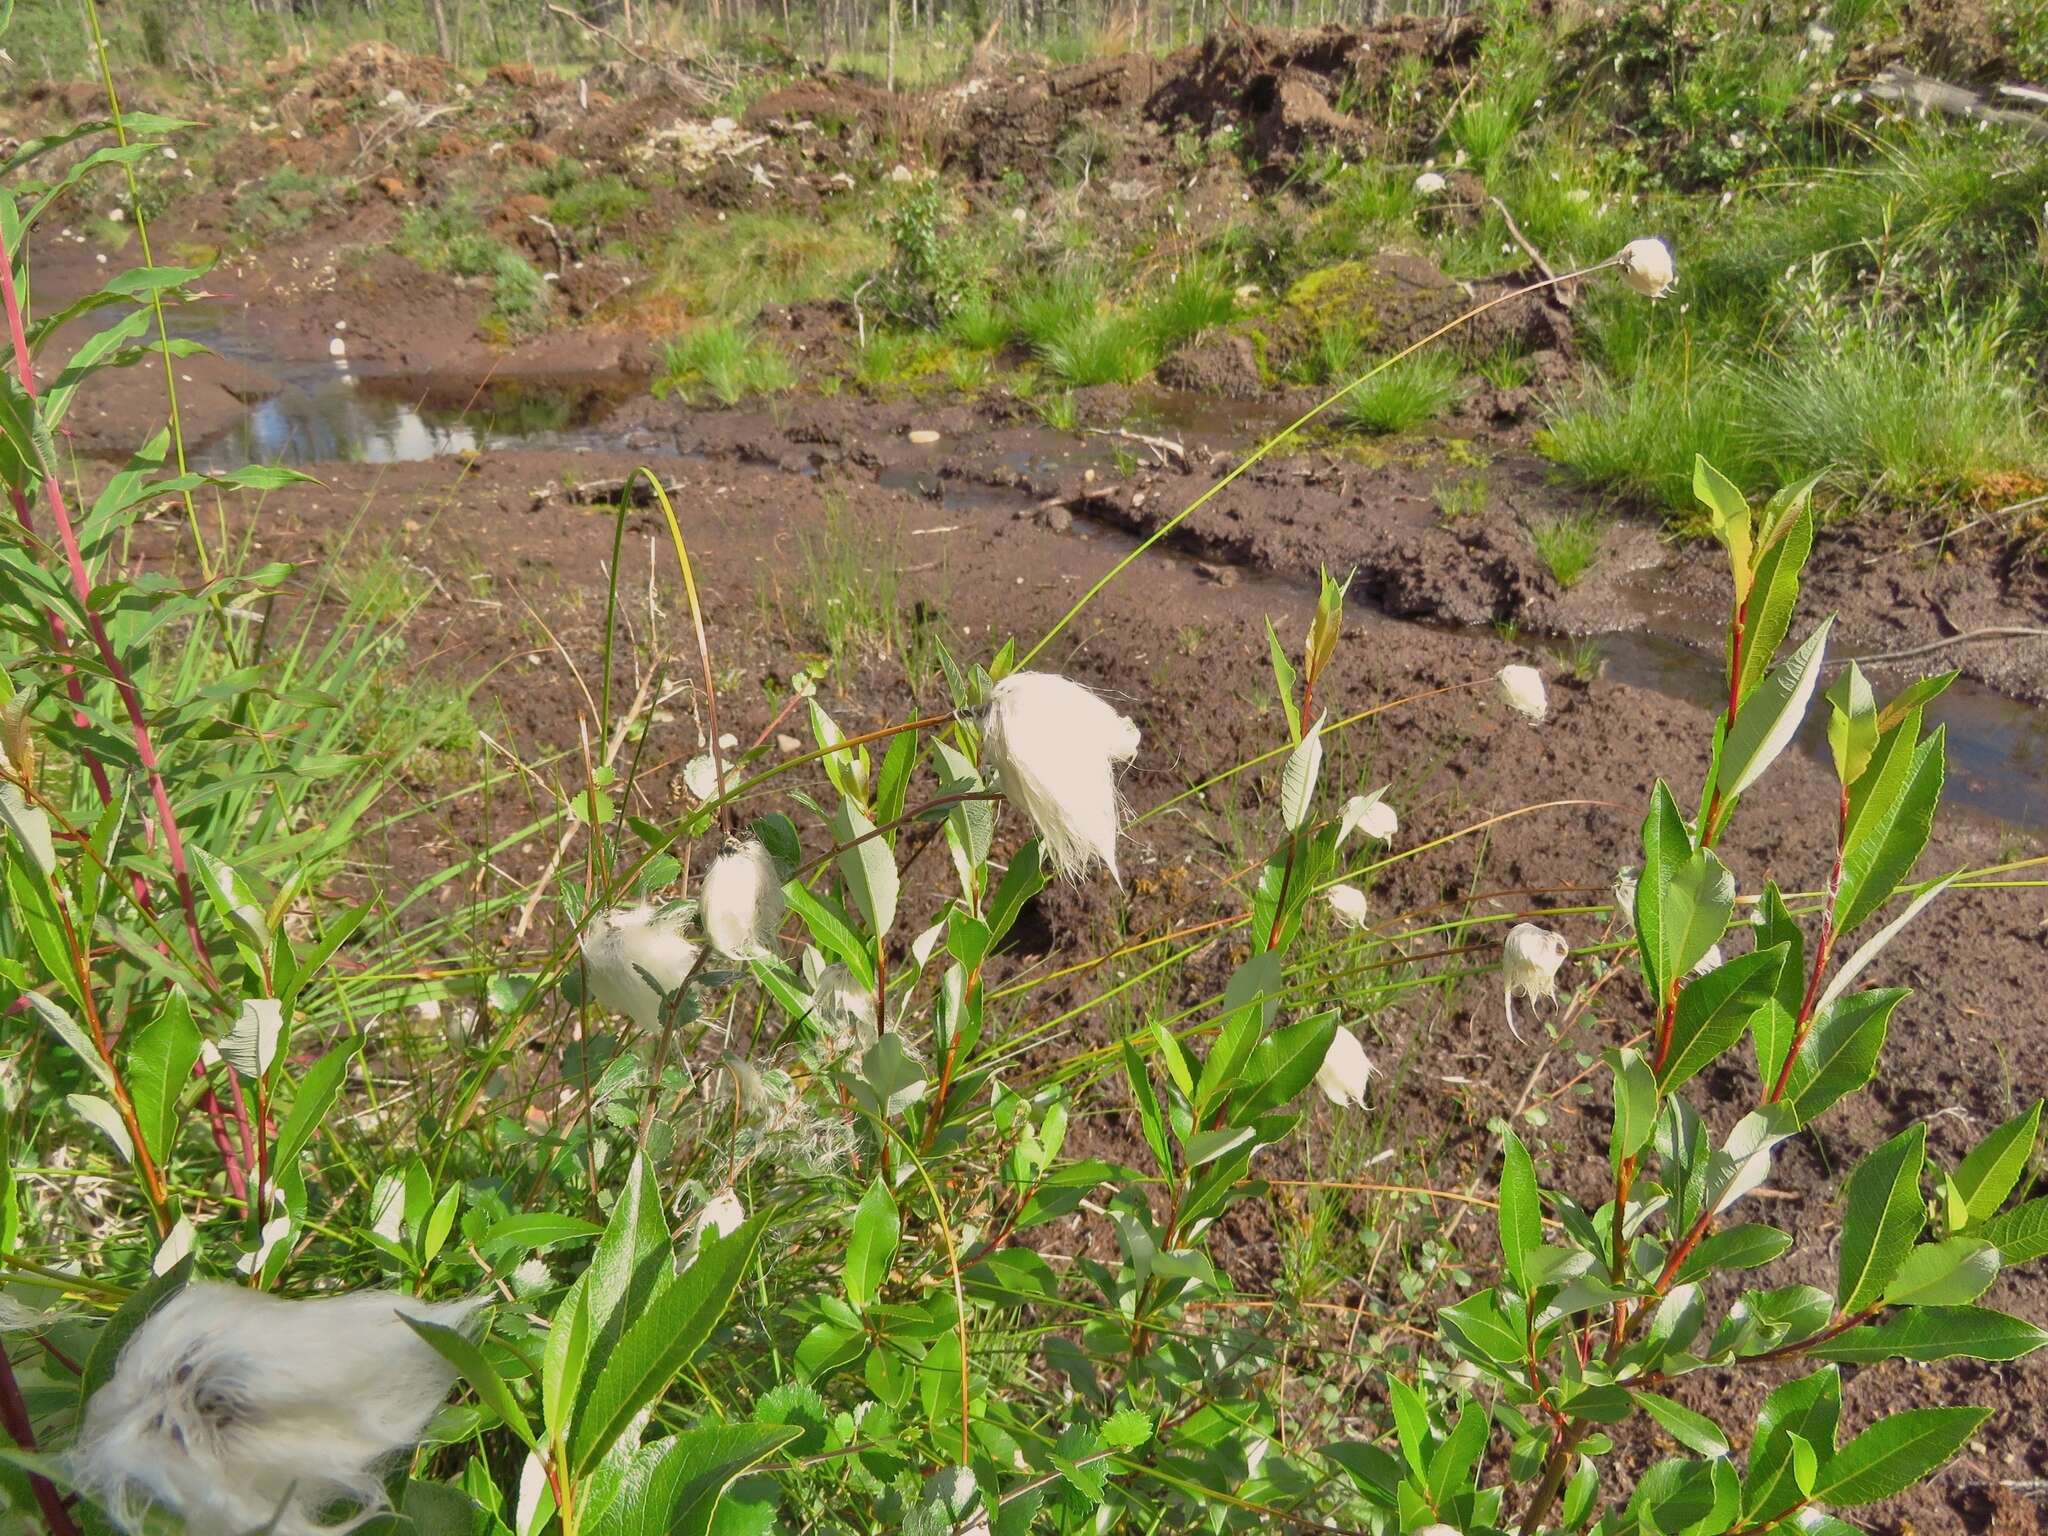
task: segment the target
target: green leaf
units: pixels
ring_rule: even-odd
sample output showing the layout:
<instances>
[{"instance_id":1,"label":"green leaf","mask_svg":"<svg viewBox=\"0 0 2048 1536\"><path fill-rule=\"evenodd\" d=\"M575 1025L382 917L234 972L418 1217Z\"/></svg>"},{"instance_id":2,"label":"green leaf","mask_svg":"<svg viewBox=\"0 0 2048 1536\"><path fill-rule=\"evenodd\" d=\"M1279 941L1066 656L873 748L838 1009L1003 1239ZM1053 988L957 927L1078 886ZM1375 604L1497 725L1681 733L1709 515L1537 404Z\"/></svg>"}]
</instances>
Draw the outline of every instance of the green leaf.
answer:
<instances>
[{"instance_id":1,"label":"green leaf","mask_svg":"<svg viewBox=\"0 0 2048 1536\"><path fill-rule=\"evenodd\" d=\"M1399 1445L1416 1479L1424 1479L1433 1438L1430 1429L1427 1408L1415 1390L1398 1377L1388 1376L1387 1381L1389 1403L1394 1416Z\"/></svg>"},{"instance_id":2,"label":"green leaf","mask_svg":"<svg viewBox=\"0 0 2048 1536\"><path fill-rule=\"evenodd\" d=\"M1883 1293L1884 1303L1895 1306L1960 1306L1976 1300L1996 1279L2000 1266L2000 1251L1980 1237L1958 1236L1914 1249L1907 1255Z\"/></svg>"},{"instance_id":3,"label":"green leaf","mask_svg":"<svg viewBox=\"0 0 2048 1536\"><path fill-rule=\"evenodd\" d=\"M127 1047L127 1081L135 1114L148 1153L159 1166L167 1164L175 1140L181 1096L199 1057L202 1043L183 990L175 985L168 988L154 1018L130 1038Z\"/></svg>"},{"instance_id":4,"label":"green leaf","mask_svg":"<svg viewBox=\"0 0 2048 1536\"><path fill-rule=\"evenodd\" d=\"M900 1237L900 1220L895 1201L887 1187L878 1176L869 1186L856 1208L843 1269L846 1294L856 1311L864 1311L877 1296L894 1259Z\"/></svg>"},{"instance_id":5,"label":"green leaf","mask_svg":"<svg viewBox=\"0 0 2048 1536\"><path fill-rule=\"evenodd\" d=\"M1323 753L1321 734L1326 715L1320 717L1291 752L1282 772L1280 799L1280 807L1283 824L1288 832L1297 832L1306 820L1313 803L1322 765Z\"/></svg>"},{"instance_id":6,"label":"green leaf","mask_svg":"<svg viewBox=\"0 0 2048 1536\"><path fill-rule=\"evenodd\" d=\"M1526 1148L1511 1128L1503 1134L1503 1167L1499 1191L1498 1230L1506 1270L1520 1288L1527 1291L1530 1257L1542 1247L1540 1198L1533 1162Z\"/></svg>"},{"instance_id":7,"label":"green leaf","mask_svg":"<svg viewBox=\"0 0 2048 1536\"><path fill-rule=\"evenodd\" d=\"M1974 1230L2000 1249L2005 1264L2013 1265L2048 1256L2048 1197L2040 1197L1990 1219Z\"/></svg>"},{"instance_id":8,"label":"green leaf","mask_svg":"<svg viewBox=\"0 0 2048 1536\"><path fill-rule=\"evenodd\" d=\"M1637 911L1639 948L1653 995L1660 999L1702 959L1723 934L1733 910L1734 879L1711 851L1696 850L1666 784L1657 782L1642 833L1644 863L1638 886Z\"/></svg>"},{"instance_id":9,"label":"green leaf","mask_svg":"<svg viewBox=\"0 0 2048 1536\"><path fill-rule=\"evenodd\" d=\"M1753 1014L1770 1000L1787 953L1783 949L1773 948L1738 957L1683 985L1678 998L1670 1049L1656 1082L1660 1093L1670 1094L1740 1040L1748 1028Z\"/></svg>"},{"instance_id":10,"label":"green leaf","mask_svg":"<svg viewBox=\"0 0 2048 1536\"><path fill-rule=\"evenodd\" d=\"M1298 676L1269 617L1266 621L1266 631L1276 688L1289 729L1289 739L1297 742L1300 738L1302 728L1296 694Z\"/></svg>"},{"instance_id":11,"label":"green leaf","mask_svg":"<svg viewBox=\"0 0 2048 1536\"><path fill-rule=\"evenodd\" d=\"M1958 1229L1990 1219L1998 1210L2025 1171L2036 1140L2043 1104L2038 1099L2029 1109L2003 1123L1970 1152L1950 1179L1950 1227Z\"/></svg>"},{"instance_id":12,"label":"green leaf","mask_svg":"<svg viewBox=\"0 0 2048 1536\"><path fill-rule=\"evenodd\" d=\"M1759 560L1745 619L1745 640L1739 695L1746 700L1764 676L1789 630L1800 588L1800 574L1812 548L1814 528L1812 513L1802 494L1798 511L1787 520L1766 518L1766 528L1781 520L1785 529L1766 549ZM1813 482L1807 481L1803 490L1810 493Z\"/></svg>"},{"instance_id":13,"label":"green leaf","mask_svg":"<svg viewBox=\"0 0 2048 1536\"><path fill-rule=\"evenodd\" d=\"M1139 1115L1142 1133L1162 1174L1171 1177L1173 1165L1163 1117L1153 1084L1142 1058L1130 1042L1126 1041L1123 1046L1123 1059L1126 1074Z\"/></svg>"},{"instance_id":14,"label":"green leaf","mask_svg":"<svg viewBox=\"0 0 2048 1536\"><path fill-rule=\"evenodd\" d=\"M524 1412L506 1382L478 1344L459 1330L428 1320L412 1317L402 1312L398 1314L409 1327L449 1362L476 1393L480 1402L493 1413L530 1449L538 1443Z\"/></svg>"},{"instance_id":15,"label":"green leaf","mask_svg":"<svg viewBox=\"0 0 2048 1536\"><path fill-rule=\"evenodd\" d=\"M1850 1441L1822 1468L1811 1494L1816 1502L1851 1507L1879 1501L1904 1490L1948 1461L1991 1413L1989 1409L1971 1406L1905 1410L1889 1415Z\"/></svg>"},{"instance_id":16,"label":"green leaf","mask_svg":"<svg viewBox=\"0 0 2048 1536\"><path fill-rule=\"evenodd\" d=\"M1793 1245L1791 1235L1777 1228L1755 1223L1743 1223L1715 1232L1699 1243L1676 1277L1679 1282L1696 1280L1717 1269L1747 1270L1761 1267L1781 1256Z\"/></svg>"},{"instance_id":17,"label":"green leaf","mask_svg":"<svg viewBox=\"0 0 2048 1536\"><path fill-rule=\"evenodd\" d=\"M1845 788L1856 783L1870 763L1879 739L1878 714L1873 691L1854 660L1824 695L1830 706L1829 742L1839 782Z\"/></svg>"},{"instance_id":18,"label":"green leaf","mask_svg":"<svg viewBox=\"0 0 2048 1536\"><path fill-rule=\"evenodd\" d=\"M1770 671L1746 701L1726 737L1718 784L1724 800L1735 799L1753 785L1792 741L1810 703L1822 671L1825 649L1833 619L1823 622L1798 649Z\"/></svg>"},{"instance_id":19,"label":"green leaf","mask_svg":"<svg viewBox=\"0 0 2048 1536\"><path fill-rule=\"evenodd\" d=\"M68 1046L72 1053L89 1071L97 1082L111 1094L114 1090L114 1075L85 1032L58 1003L41 993L33 990L25 990L21 995L45 1026ZM10 915L20 915L18 910Z\"/></svg>"},{"instance_id":20,"label":"green leaf","mask_svg":"<svg viewBox=\"0 0 2048 1536\"><path fill-rule=\"evenodd\" d=\"M1683 1446L1704 1456L1715 1457L1728 1455L1731 1447L1724 1434L1711 1419L1658 1395L1642 1391L1631 1391L1628 1396L1655 1420Z\"/></svg>"},{"instance_id":21,"label":"green leaf","mask_svg":"<svg viewBox=\"0 0 2048 1536\"><path fill-rule=\"evenodd\" d=\"M1242 1074L1244 1091L1232 1104L1231 1117L1239 1123L1248 1123L1289 1103L1314 1080L1338 1028L1338 1015L1331 1011L1282 1028L1261 1038Z\"/></svg>"},{"instance_id":22,"label":"green leaf","mask_svg":"<svg viewBox=\"0 0 2048 1536\"><path fill-rule=\"evenodd\" d=\"M1151 1416L1142 1410L1130 1406L1115 1411L1101 1426L1098 1433L1105 1447L1125 1451L1131 1450L1148 1442L1153 1435L1153 1424Z\"/></svg>"},{"instance_id":23,"label":"green leaf","mask_svg":"<svg viewBox=\"0 0 2048 1536\"><path fill-rule=\"evenodd\" d=\"M751 1262L770 1217L762 1212L728 1237L718 1238L712 1228L704 1232L697 1257L680 1276L660 1286L624 1330L614 1351L597 1355L600 1370L579 1401L570 1438L570 1470L578 1478L587 1473L708 1340Z\"/></svg>"},{"instance_id":24,"label":"green leaf","mask_svg":"<svg viewBox=\"0 0 2048 1536\"><path fill-rule=\"evenodd\" d=\"M851 796L845 796L833 825L835 841L844 848L836 861L851 898L878 942L893 926L900 884L893 851L887 837L873 835L875 827ZM847 847L860 839L857 846Z\"/></svg>"},{"instance_id":25,"label":"green leaf","mask_svg":"<svg viewBox=\"0 0 2048 1536\"><path fill-rule=\"evenodd\" d=\"M1837 932L1848 933L1888 900L1918 859L1927 842L1945 778L1945 727L1937 727L1914 752L1905 781L1886 804L1874 806L1853 832L1843 853L1841 880L1837 897Z\"/></svg>"},{"instance_id":26,"label":"green leaf","mask_svg":"<svg viewBox=\"0 0 2048 1536\"><path fill-rule=\"evenodd\" d=\"M1750 506L1738 487L1709 463L1703 455L1695 454L1694 491L1696 499L1708 509L1710 530L1729 553L1736 600L1743 603L1748 598L1753 577L1752 554L1753 515Z\"/></svg>"},{"instance_id":27,"label":"green leaf","mask_svg":"<svg viewBox=\"0 0 2048 1536\"><path fill-rule=\"evenodd\" d=\"M802 1434L801 1426L778 1424L742 1424L693 1428L636 1448L595 1476L581 1512L583 1529L609 1536L711 1536L714 1518L728 1489L749 1469Z\"/></svg>"},{"instance_id":28,"label":"green leaf","mask_svg":"<svg viewBox=\"0 0 2048 1536\"><path fill-rule=\"evenodd\" d=\"M1874 1074L1892 1013L1909 992L1901 987L1855 993L1832 1004L1817 1020L1803 1045L1787 1084L1787 1098L1804 1126L1843 1098L1867 1085Z\"/></svg>"},{"instance_id":29,"label":"green leaf","mask_svg":"<svg viewBox=\"0 0 2048 1536\"><path fill-rule=\"evenodd\" d=\"M1850 1330L1812 1349L1815 1358L1861 1363L1896 1358L1925 1362L1962 1358L1998 1361L2017 1359L2048 1345L2048 1331L2033 1323L1989 1308L1925 1306L1906 1309Z\"/></svg>"},{"instance_id":30,"label":"green leaf","mask_svg":"<svg viewBox=\"0 0 2048 1536\"><path fill-rule=\"evenodd\" d=\"M1206 1121L1210 1112L1240 1082L1240 1075L1261 1040L1268 1035L1276 1018L1283 981L1280 957L1272 951L1261 951L1241 963L1225 985L1215 1044L1200 1074L1195 1118Z\"/></svg>"},{"instance_id":31,"label":"green leaf","mask_svg":"<svg viewBox=\"0 0 2048 1536\"><path fill-rule=\"evenodd\" d=\"M347 1040L316 1062L298 1083L291 1110L279 1132L273 1153L273 1165L280 1168L290 1166L321 1124L346 1080L350 1065L362 1045L361 1036Z\"/></svg>"},{"instance_id":32,"label":"green leaf","mask_svg":"<svg viewBox=\"0 0 2048 1536\"><path fill-rule=\"evenodd\" d=\"M1926 1219L1918 1180L1924 1161L1925 1124L1917 1122L1870 1154L1849 1176L1844 1187L1844 1221L1839 1247L1837 1296L1843 1313L1858 1313L1882 1295L1898 1271Z\"/></svg>"},{"instance_id":33,"label":"green leaf","mask_svg":"<svg viewBox=\"0 0 2048 1536\"><path fill-rule=\"evenodd\" d=\"M1605 1055L1614 1079L1615 1120L1611 1142L1612 1159L1618 1167L1620 1159L1635 1156L1654 1136L1658 1098L1656 1077L1639 1052L1629 1047L1609 1050Z\"/></svg>"},{"instance_id":34,"label":"green leaf","mask_svg":"<svg viewBox=\"0 0 2048 1536\"><path fill-rule=\"evenodd\" d=\"M1855 980L1895 937L1960 876L1957 871L1931 884L1881 929L1865 940L1837 970L1816 1005L1816 1013L1824 1013L1846 993Z\"/></svg>"}]
</instances>

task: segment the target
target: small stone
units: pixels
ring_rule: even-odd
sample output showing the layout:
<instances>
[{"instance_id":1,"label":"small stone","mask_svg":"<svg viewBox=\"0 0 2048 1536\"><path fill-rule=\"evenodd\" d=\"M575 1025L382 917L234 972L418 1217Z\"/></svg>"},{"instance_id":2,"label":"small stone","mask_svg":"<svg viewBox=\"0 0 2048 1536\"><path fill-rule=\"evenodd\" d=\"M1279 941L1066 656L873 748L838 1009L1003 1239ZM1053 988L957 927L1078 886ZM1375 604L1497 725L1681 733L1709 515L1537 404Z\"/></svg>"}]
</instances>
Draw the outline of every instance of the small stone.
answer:
<instances>
[{"instance_id":1,"label":"small stone","mask_svg":"<svg viewBox=\"0 0 2048 1536\"><path fill-rule=\"evenodd\" d=\"M342 359L346 357L347 349L345 341L339 335L329 339L328 352L330 357L336 359Z\"/></svg>"},{"instance_id":2,"label":"small stone","mask_svg":"<svg viewBox=\"0 0 2048 1536\"><path fill-rule=\"evenodd\" d=\"M890 172L890 180L897 184L908 184L914 179L912 171L905 164L897 163Z\"/></svg>"},{"instance_id":3,"label":"small stone","mask_svg":"<svg viewBox=\"0 0 2048 1536\"><path fill-rule=\"evenodd\" d=\"M907 441L914 445L925 446L936 444L940 439L941 434L937 430L919 428L910 430L907 434Z\"/></svg>"},{"instance_id":4,"label":"small stone","mask_svg":"<svg viewBox=\"0 0 2048 1536\"><path fill-rule=\"evenodd\" d=\"M779 752L785 755L792 755L802 750L802 743L799 738L785 733L779 733L774 740Z\"/></svg>"},{"instance_id":5,"label":"small stone","mask_svg":"<svg viewBox=\"0 0 2048 1536\"><path fill-rule=\"evenodd\" d=\"M1198 562L1195 566L1196 573L1202 578L1222 587L1234 586L1238 580L1238 572L1233 568L1208 562Z\"/></svg>"},{"instance_id":6,"label":"small stone","mask_svg":"<svg viewBox=\"0 0 2048 1536\"><path fill-rule=\"evenodd\" d=\"M1072 528L1073 517L1068 508L1059 504L1053 504L1044 509L1042 516L1043 525L1050 531L1062 534L1067 532Z\"/></svg>"}]
</instances>

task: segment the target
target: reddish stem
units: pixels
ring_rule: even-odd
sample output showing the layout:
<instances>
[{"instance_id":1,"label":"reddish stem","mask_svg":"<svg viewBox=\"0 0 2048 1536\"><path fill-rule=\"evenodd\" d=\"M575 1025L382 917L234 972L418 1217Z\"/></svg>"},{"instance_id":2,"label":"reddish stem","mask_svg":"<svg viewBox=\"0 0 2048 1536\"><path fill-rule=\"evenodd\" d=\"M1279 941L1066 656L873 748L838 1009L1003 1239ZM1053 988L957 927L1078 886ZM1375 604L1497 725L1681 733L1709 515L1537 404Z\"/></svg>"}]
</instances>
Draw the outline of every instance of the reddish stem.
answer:
<instances>
[{"instance_id":1,"label":"reddish stem","mask_svg":"<svg viewBox=\"0 0 2048 1536\"><path fill-rule=\"evenodd\" d=\"M182 839L170 802L138 690L105 628L104 621L91 604L91 582L60 485L45 465L43 487L64 552L77 606L127 713L139 761L147 777L197 962L205 967L206 956ZM36 400L33 366L26 339L22 313L12 276L11 253L0 239L0 303L5 305L19 376L32 404ZM17 501L17 515L25 514L25 498Z\"/></svg>"},{"instance_id":2,"label":"reddish stem","mask_svg":"<svg viewBox=\"0 0 2048 1536\"><path fill-rule=\"evenodd\" d=\"M1835 939L1836 906L1841 878L1850 805L1849 789L1844 785L1840 795L1837 849L1830 876L1818 943L1791 1044L1774 1085L1764 1102L1779 1103L1787 1090L1793 1067L1810 1032L1821 989L1821 982L1829 963Z\"/></svg>"},{"instance_id":3,"label":"reddish stem","mask_svg":"<svg viewBox=\"0 0 2048 1536\"><path fill-rule=\"evenodd\" d=\"M9 1358L4 1348L0 1348L0 1421L9 1436L21 1450L33 1453L37 1447L32 1425ZM45 1477L30 1473L29 1483L50 1536L81 1536L55 1486Z\"/></svg>"}]
</instances>

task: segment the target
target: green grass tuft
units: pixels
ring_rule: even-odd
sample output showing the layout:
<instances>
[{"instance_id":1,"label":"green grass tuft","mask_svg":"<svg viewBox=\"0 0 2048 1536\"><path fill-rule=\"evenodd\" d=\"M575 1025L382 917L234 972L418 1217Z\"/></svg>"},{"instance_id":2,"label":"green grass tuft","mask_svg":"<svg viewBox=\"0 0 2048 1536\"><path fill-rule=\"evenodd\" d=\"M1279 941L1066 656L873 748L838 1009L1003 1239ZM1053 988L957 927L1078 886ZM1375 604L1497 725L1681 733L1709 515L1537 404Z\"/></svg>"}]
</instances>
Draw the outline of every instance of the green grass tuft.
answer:
<instances>
[{"instance_id":1,"label":"green grass tuft","mask_svg":"<svg viewBox=\"0 0 2048 1536\"><path fill-rule=\"evenodd\" d=\"M1460 395L1459 366L1455 359L1441 352L1423 352L1395 363L1363 382L1345 398L1340 408L1345 421L1358 430L1376 434L1393 434L1409 430L1441 416Z\"/></svg>"}]
</instances>

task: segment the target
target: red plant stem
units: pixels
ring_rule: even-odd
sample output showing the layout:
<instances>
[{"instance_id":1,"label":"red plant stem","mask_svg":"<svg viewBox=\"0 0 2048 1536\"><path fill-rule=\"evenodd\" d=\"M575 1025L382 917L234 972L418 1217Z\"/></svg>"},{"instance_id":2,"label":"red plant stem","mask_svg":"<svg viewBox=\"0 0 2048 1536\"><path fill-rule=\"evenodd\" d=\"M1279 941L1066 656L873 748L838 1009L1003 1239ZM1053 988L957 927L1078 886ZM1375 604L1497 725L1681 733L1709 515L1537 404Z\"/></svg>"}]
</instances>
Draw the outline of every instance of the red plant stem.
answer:
<instances>
[{"instance_id":1,"label":"red plant stem","mask_svg":"<svg viewBox=\"0 0 2048 1536\"><path fill-rule=\"evenodd\" d=\"M97 611L91 605L91 582L61 488L47 465L43 486L62 545L79 610L119 694L128 717L139 760L149 784L196 959L203 968L207 957L182 841L138 691ZM32 360L28 351L22 314L12 277L11 254L0 240L0 301L6 309L18 372L31 402L36 398Z\"/></svg>"},{"instance_id":2,"label":"red plant stem","mask_svg":"<svg viewBox=\"0 0 2048 1536\"><path fill-rule=\"evenodd\" d=\"M223 1169L232 1192L247 1211L249 1203L245 1174L229 1137L224 1110L214 1089L209 1084L202 1089L199 1101L207 1116L214 1142L221 1156ZM193 1075L204 1083L206 1076L204 1063L194 1062Z\"/></svg>"},{"instance_id":3,"label":"red plant stem","mask_svg":"<svg viewBox=\"0 0 2048 1536\"><path fill-rule=\"evenodd\" d=\"M1835 938L1836 905L1841 877L1851 799L1845 785L1840 794L1837 849L1829 880L1818 943L1791 1044L1774 1085L1764 1103L1778 1103L1787 1090L1791 1073L1811 1029L1824 975L1829 963Z\"/></svg>"},{"instance_id":4,"label":"red plant stem","mask_svg":"<svg viewBox=\"0 0 2048 1536\"><path fill-rule=\"evenodd\" d=\"M0 1423L20 1450L33 1453L37 1447L32 1425L9 1358L4 1349L0 1347ZM55 1486L45 1477L30 1473L29 1483L50 1536L81 1536L78 1529Z\"/></svg>"},{"instance_id":5,"label":"red plant stem","mask_svg":"<svg viewBox=\"0 0 2048 1536\"><path fill-rule=\"evenodd\" d=\"M159 774L155 771L153 747L137 712L139 705L131 682L123 691L137 734L139 752L151 772L152 786L178 882L188 930L199 966L207 970L207 954L199 932L195 905L183 861L182 843ZM24 316L12 275L11 255L0 241L0 305L6 313L18 376L32 403L37 393L33 361L26 338ZM209 1086L201 1100L210 1118L231 1190L248 1206L244 1167L249 1159L250 1130L238 1096L236 1110L244 1148L239 1166L227 1141L219 1100ZM83 569L56 483L46 479L45 489L65 538L74 584L84 605ZM74 706L74 723L83 728L91 723L84 709L84 691L75 669L67 660L61 669L66 691ZM104 765L89 748L80 752L103 806L113 802L112 786ZM70 655L70 637L60 614L46 613L54 649L62 656ZM18 520L26 533L34 535L34 521L26 496L19 487L8 487ZM130 870L130 884L136 904L144 913L151 910L147 886L139 871ZM94 636L117 680L126 676L102 631ZM204 1069L195 1063L195 1073L203 1077Z\"/></svg>"}]
</instances>

